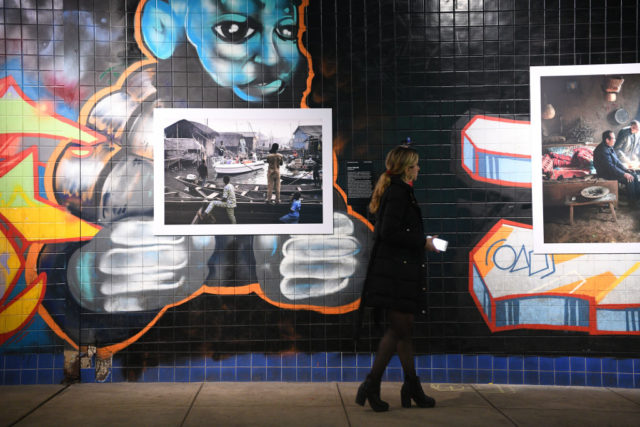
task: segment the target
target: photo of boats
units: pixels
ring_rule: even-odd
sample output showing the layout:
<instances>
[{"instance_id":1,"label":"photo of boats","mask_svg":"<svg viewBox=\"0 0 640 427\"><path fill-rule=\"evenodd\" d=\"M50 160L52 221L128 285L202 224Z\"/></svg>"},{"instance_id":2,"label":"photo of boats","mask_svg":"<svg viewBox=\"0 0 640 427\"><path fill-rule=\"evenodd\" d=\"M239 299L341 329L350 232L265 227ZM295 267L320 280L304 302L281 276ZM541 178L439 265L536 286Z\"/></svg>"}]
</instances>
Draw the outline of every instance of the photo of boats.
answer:
<instances>
[{"instance_id":1,"label":"photo of boats","mask_svg":"<svg viewBox=\"0 0 640 427\"><path fill-rule=\"evenodd\" d=\"M325 109L230 110L218 109L157 109L154 115L154 168L156 179L154 186L154 221L156 234L172 234L178 232L184 234L320 234L332 232L332 196L331 110Z\"/></svg>"}]
</instances>

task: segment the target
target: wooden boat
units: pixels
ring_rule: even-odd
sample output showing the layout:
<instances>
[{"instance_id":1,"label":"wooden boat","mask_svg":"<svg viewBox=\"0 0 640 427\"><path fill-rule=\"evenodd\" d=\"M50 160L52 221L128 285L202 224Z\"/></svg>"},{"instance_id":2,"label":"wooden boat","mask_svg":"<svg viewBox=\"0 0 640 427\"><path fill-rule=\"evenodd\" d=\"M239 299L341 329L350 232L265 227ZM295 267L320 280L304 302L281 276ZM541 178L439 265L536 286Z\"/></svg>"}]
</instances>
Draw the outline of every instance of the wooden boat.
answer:
<instances>
[{"instance_id":1,"label":"wooden boat","mask_svg":"<svg viewBox=\"0 0 640 427\"><path fill-rule=\"evenodd\" d=\"M229 224L226 210L222 208L214 208L212 212L216 221L201 217L198 213L202 214L208 203L201 200L177 198L168 196L165 199L165 224L204 224L208 223ZM289 213L289 203L281 203L277 205L264 203L251 203L239 202L234 212L238 225L245 224L279 224L279 218ZM322 203L307 203L303 202L300 217L300 223L322 223ZM265 233L269 233L268 225L265 229Z\"/></svg>"},{"instance_id":2,"label":"wooden boat","mask_svg":"<svg viewBox=\"0 0 640 427\"><path fill-rule=\"evenodd\" d=\"M173 179L180 184L179 189L184 192L186 187L188 193L196 197L207 197L212 193L222 193L224 184L217 184L208 182L205 186L201 186L193 174L190 180L188 177L177 176ZM281 201L289 200L295 191L300 192L303 198L312 199L322 199L322 189L314 186L308 183L281 184ZM267 186L263 184L235 184L236 198L240 196L246 196L257 201L266 199Z\"/></svg>"},{"instance_id":3,"label":"wooden boat","mask_svg":"<svg viewBox=\"0 0 640 427\"><path fill-rule=\"evenodd\" d=\"M228 163L218 162L214 163L214 171L219 175L235 175L247 173L256 171L264 169L265 165L265 161L259 160L254 161L252 160L245 160L247 161L239 162Z\"/></svg>"},{"instance_id":4,"label":"wooden boat","mask_svg":"<svg viewBox=\"0 0 640 427\"><path fill-rule=\"evenodd\" d=\"M286 164L286 168L293 171L297 171L302 170L304 166L303 163L302 159L298 158L292 160Z\"/></svg>"},{"instance_id":5,"label":"wooden boat","mask_svg":"<svg viewBox=\"0 0 640 427\"><path fill-rule=\"evenodd\" d=\"M313 172L300 172L288 174L281 174L280 178L283 184L313 184L314 180L313 179Z\"/></svg>"},{"instance_id":6,"label":"wooden boat","mask_svg":"<svg viewBox=\"0 0 640 427\"><path fill-rule=\"evenodd\" d=\"M320 189L301 185L286 185L281 187L281 202L277 204L265 202L267 186L254 184L236 184L236 201L235 216L238 224L279 224L279 218L289 212L291 197L298 190L302 195L301 199L302 203L300 223L322 223L322 193ZM214 221L201 214L209 203L214 200L222 201L223 187L212 184L208 184L204 187L177 177L176 180L185 186L182 191L170 188L165 188L165 224L189 224L212 223L229 224L225 208L213 208Z\"/></svg>"},{"instance_id":7,"label":"wooden boat","mask_svg":"<svg viewBox=\"0 0 640 427\"><path fill-rule=\"evenodd\" d=\"M211 200L178 192L170 192L165 195L165 224L193 224L210 223L229 224L226 209L214 207L212 212L215 220L211 220L202 214ZM257 201L251 199L247 200L237 197L237 205L234 211L237 224L278 224L281 217L289 212L290 204L288 200L279 204L267 203L263 200ZM300 217L300 223L322 223L322 205L321 201L303 199ZM268 227L264 231L268 233Z\"/></svg>"}]
</instances>

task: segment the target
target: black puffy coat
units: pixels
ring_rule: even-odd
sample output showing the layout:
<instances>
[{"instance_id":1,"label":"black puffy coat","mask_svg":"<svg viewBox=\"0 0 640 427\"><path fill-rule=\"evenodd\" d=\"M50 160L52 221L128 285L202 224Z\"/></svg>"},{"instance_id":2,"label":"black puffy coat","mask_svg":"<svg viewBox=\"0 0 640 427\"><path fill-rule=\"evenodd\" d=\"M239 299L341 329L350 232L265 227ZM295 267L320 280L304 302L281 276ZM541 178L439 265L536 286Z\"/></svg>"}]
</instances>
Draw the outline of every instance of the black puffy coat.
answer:
<instances>
[{"instance_id":1,"label":"black puffy coat","mask_svg":"<svg viewBox=\"0 0 640 427\"><path fill-rule=\"evenodd\" d=\"M425 238L420 208L414 195L413 188L397 176L392 176L391 183L383 194L376 216L373 247L364 290L364 304L368 306L391 309L414 314L421 306L421 295L426 289Z\"/></svg>"}]
</instances>

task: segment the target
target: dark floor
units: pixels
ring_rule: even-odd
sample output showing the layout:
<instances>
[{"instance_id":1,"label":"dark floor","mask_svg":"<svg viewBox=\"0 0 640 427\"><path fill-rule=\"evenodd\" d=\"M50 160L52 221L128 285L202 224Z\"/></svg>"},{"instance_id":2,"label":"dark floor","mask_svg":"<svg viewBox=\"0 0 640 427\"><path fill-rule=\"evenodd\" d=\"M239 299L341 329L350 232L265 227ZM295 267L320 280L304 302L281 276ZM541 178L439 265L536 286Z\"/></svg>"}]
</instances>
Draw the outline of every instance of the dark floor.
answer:
<instances>
[{"instance_id":1,"label":"dark floor","mask_svg":"<svg viewBox=\"0 0 640 427\"><path fill-rule=\"evenodd\" d=\"M574 225L570 225L568 207L562 207L544 210L544 235L545 243L629 243L640 242L640 209L633 208L627 203L626 199L622 199L615 209L617 220L616 222L608 207L593 205L574 207Z\"/></svg>"},{"instance_id":2,"label":"dark floor","mask_svg":"<svg viewBox=\"0 0 640 427\"><path fill-rule=\"evenodd\" d=\"M382 398L390 403L390 412L376 414L367 406L363 408L354 403L358 383L233 383L208 382L204 383L131 383L75 384L68 386L0 386L0 425L37 426L72 426L81 425L104 426L132 425L175 426L213 425L220 426L286 426L290 425L319 426L503 426L640 426L640 389L620 389L608 388L449 384L424 384L425 391L436 399L437 405L433 409L402 408L400 404L400 383L382 383Z\"/></svg>"}]
</instances>

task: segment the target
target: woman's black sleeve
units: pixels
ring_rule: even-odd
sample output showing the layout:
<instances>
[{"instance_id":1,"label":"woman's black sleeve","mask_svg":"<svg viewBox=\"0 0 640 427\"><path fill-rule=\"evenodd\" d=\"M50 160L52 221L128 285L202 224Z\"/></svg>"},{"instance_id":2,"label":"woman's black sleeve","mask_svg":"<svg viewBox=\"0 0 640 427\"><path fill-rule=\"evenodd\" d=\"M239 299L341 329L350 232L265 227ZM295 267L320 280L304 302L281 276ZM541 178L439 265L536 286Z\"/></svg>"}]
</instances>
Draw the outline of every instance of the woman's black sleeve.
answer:
<instances>
[{"instance_id":1,"label":"woman's black sleeve","mask_svg":"<svg viewBox=\"0 0 640 427\"><path fill-rule=\"evenodd\" d=\"M385 201L385 206L380 219L380 236L383 241L389 245L394 246L420 249L424 248L426 238L418 227L409 225L406 220L407 212L411 207L411 200L408 194L403 191L395 191L390 188Z\"/></svg>"}]
</instances>

